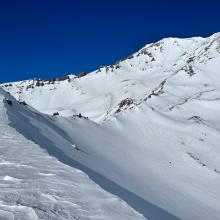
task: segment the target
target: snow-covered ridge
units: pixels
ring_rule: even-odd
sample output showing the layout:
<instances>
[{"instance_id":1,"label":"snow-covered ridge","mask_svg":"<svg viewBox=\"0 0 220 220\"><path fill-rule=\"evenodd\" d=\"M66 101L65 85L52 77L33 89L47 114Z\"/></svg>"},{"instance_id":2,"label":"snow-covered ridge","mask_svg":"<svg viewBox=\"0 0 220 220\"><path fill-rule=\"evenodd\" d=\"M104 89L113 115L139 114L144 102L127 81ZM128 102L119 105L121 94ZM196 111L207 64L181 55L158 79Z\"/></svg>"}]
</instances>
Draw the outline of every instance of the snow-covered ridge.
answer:
<instances>
[{"instance_id":1,"label":"snow-covered ridge","mask_svg":"<svg viewBox=\"0 0 220 220\"><path fill-rule=\"evenodd\" d=\"M60 155L68 155L70 161L76 161L83 166L83 170L100 185L108 191L118 196L137 211L141 213L148 219L158 220L163 219L193 219L216 220L220 219L220 210L219 206L220 196L220 152L219 148L220 134L220 119L219 115L220 103L220 43L219 32L208 38L193 38L187 39L169 38L147 45L136 53L114 65L101 68L82 77L71 76L62 80L56 80L52 83L48 81L40 81L40 84L36 85L37 81L31 80L5 84L1 86L18 100L24 101L29 105L17 104L21 108L28 109L28 114L19 114L22 120L17 120L17 113L8 112L9 119L14 127L25 137L34 141L62 162L66 163ZM100 179L90 175L87 169L91 170L107 180L108 184L104 184ZM35 136L30 134L28 130L35 130ZM59 150L59 154L54 153L54 148ZM41 141L49 138L47 143ZM39 112L29 106L36 108Z\"/></svg>"},{"instance_id":2,"label":"snow-covered ridge","mask_svg":"<svg viewBox=\"0 0 220 220\"><path fill-rule=\"evenodd\" d=\"M219 32L208 38L191 38L185 39L169 38L147 45L136 53L124 60L119 61L117 64L101 68L87 75L83 73L79 76L71 75L54 79L42 80L36 79L3 84L3 88L10 92L16 99L24 100L29 104L40 111L45 113L52 114L57 111L64 116L69 116L80 113L96 121L103 121L111 111L117 111L119 104L125 99L129 98L139 102L152 94L165 79L166 81L165 90L174 78L175 83L179 80L185 81L188 86L196 80L202 84L209 85L210 79L214 84L219 82L218 72L217 68L219 64L220 44ZM176 100L176 96L171 98Z\"/></svg>"}]
</instances>

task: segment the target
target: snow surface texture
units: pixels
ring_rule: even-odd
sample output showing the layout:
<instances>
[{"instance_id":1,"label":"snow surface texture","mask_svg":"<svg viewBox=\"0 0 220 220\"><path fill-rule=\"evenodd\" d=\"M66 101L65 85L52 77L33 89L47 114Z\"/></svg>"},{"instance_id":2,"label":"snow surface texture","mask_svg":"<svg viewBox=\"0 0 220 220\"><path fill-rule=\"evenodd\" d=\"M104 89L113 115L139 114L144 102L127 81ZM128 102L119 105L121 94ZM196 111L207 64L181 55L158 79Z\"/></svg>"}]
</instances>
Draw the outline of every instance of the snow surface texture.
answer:
<instances>
[{"instance_id":1,"label":"snow surface texture","mask_svg":"<svg viewBox=\"0 0 220 220\"><path fill-rule=\"evenodd\" d=\"M220 103L220 32L208 38L194 38L186 39L168 38L146 46L138 52L114 65L103 67L96 71L82 77L70 75L68 79L54 80L29 80L1 85L18 100L27 102L28 106L16 104L17 110L8 105L7 109L10 125L25 137L33 141L62 162L82 170L92 179L106 190L118 196L137 211L144 215L148 219L206 219L214 220L220 219L220 147L220 119L219 115ZM19 177L11 176L7 174L3 178L12 182L18 181ZM59 115L51 116L56 111ZM40 113L30 107L37 108Z\"/></svg>"},{"instance_id":2,"label":"snow surface texture","mask_svg":"<svg viewBox=\"0 0 220 220\"><path fill-rule=\"evenodd\" d=\"M12 117L21 124L24 117L35 122L37 127L41 126L42 120L37 121L36 117L42 117L35 112L26 110L14 100L11 107L4 99L6 95L0 88L0 220L25 220L52 219L56 220L83 219L95 219L93 220L101 219L105 220L116 219L132 220L134 219L139 220L144 219L141 215L137 213L124 202L117 197L105 191L88 178L86 174L79 170L66 165L60 162L55 158L51 156L37 144L27 139L10 126L10 121L8 118ZM36 131L31 128L31 124L26 126L21 126L24 131L31 134ZM45 135L50 135L50 130ZM7 111L4 105L9 108ZM26 128L30 128L30 130L25 130ZM10 100L13 98L8 96ZM54 138L51 135L51 140ZM47 123L46 119L44 122Z\"/></svg>"}]
</instances>

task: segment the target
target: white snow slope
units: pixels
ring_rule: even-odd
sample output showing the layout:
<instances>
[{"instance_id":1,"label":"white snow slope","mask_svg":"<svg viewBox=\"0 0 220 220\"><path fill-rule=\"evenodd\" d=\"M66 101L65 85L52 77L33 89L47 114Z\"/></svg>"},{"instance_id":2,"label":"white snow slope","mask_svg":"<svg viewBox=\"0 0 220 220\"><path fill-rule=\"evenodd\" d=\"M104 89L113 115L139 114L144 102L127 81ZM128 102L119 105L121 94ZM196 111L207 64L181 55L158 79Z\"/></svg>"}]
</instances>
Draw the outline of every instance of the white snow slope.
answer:
<instances>
[{"instance_id":1,"label":"white snow slope","mask_svg":"<svg viewBox=\"0 0 220 220\"><path fill-rule=\"evenodd\" d=\"M46 219L61 220L80 219L84 220L91 219L97 220L98 219L109 220L113 219L136 220L146 219L137 213L124 202L117 197L105 191L88 178L86 174L75 168L65 165L50 155L38 145L27 139L19 133L11 125L10 117L14 118L22 127L23 132L27 132L31 134L36 131L32 128L31 122L36 124L34 126L43 128L44 124L49 127L47 119L35 112L21 106L7 94L0 89L0 220L31 220ZM48 129L46 136L55 135L50 137L51 141L55 136L58 140L60 135L54 133ZM30 120L30 124L22 126L23 121L23 117ZM8 99L13 100L12 106L8 105L5 99L7 95ZM40 117L39 121L35 117Z\"/></svg>"},{"instance_id":2,"label":"white snow slope","mask_svg":"<svg viewBox=\"0 0 220 220\"><path fill-rule=\"evenodd\" d=\"M71 75L69 80L39 81L41 86L36 86L37 80L30 80L1 85L4 89L8 91L18 100L23 100L42 113L36 111L28 106L21 105L18 109L27 109L25 114L17 110L12 112L13 107L8 109L9 124L25 137L36 143L63 163L82 170L104 189L116 195L148 219L185 219L190 220L201 219L220 220L220 120L219 114L220 104L220 32L208 38L194 38L184 39L170 38L148 45L130 57L111 66L107 66L80 78ZM89 118L71 116L80 113ZM54 112L59 112L60 116L49 116Z\"/></svg>"}]
</instances>

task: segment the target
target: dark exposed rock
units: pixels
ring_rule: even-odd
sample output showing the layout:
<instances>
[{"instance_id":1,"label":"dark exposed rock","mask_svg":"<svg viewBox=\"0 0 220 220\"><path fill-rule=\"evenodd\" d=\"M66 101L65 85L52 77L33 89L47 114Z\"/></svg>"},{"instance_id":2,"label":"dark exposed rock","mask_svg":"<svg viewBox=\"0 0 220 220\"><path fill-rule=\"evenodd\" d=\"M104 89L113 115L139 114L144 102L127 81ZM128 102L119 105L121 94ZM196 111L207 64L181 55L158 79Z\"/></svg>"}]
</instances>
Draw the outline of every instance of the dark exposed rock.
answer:
<instances>
[{"instance_id":1,"label":"dark exposed rock","mask_svg":"<svg viewBox=\"0 0 220 220\"><path fill-rule=\"evenodd\" d=\"M192 120L196 122L196 123L200 123L204 120L198 116L193 116L189 118L188 119L188 120Z\"/></svg>"},{"instance_id":2,"label":"dark exposed rock","mask_svg":"<svg viewBox=\"0 0 220 220\"><path fill-rule=\"evenodd\" d=\"M28 104L24 101L19 101L19 104L26 106Z\"/></svg>"},{"instance_id":3,"label":"dark exposed rock","mask_svg":"<svg viewBox=\"0 0 220 220\"><path fill-rule=\"evenodd\" d=\"M73 117L84 118L84 119L88 119L88 117L84 116L80 113L79 114L73 115Z\"/></svg>"},{"instance_id":4,"label":"dark exposed rock","mask_svg":"<svg viewBox=\"0 0 220 220\"><path fill-rule=\"evenodd\" d=\"M11 106L12 106L12 101L8 99L5 99L6 103Z\"/></svg>"},{"instance_id":5,"label":"dark exposed rock","mask_svg":"<svg viewBox=\"0 0 220 220\"><path fill-rule=\"evenodd\" d=\"M126 109L133 104L134 104L134 100L130 98L128 98L123 100L118 104L118 108L115 113L117 113L121 112L122 109Z\"/></svg>"},{"instance_id":6,"label":"dark exposed rock","mask_svg":"<svg viewBox=\"0 0 220 220\"><path fill-rule=\"evenodd\" d=\"M181 70L185 71L189 76L192 76L196 74L194 70L193 69L192 65L188 64L186 65L179 70Z\"/></svg>"},{"instance_id":7,"label":"dark exposed rock","mask_svg":"<svg viewBox=\"0 0 220 220\"><path fill-rule=\"evenodd\" d=\"M88 74L84 71L82 71L78 74L77 78L80 78L86 76Z\"/></svg>"},{"instance_id":8,"label":"dark exposed rock","mask_svg":"<svg viewBox=\"0 0 220 220\"><path fill-rule=\"evenodd\" d=\"M71 78L68 76L64 76L62 77L56 78L56 81L62 81L69 80Z\"/></svg>"},{"instance_id":9,"label":"dark exposed rock","mask_svg":"<svg viewBox=\"0 0 220 220\"><path fill-rule=\"evenodd\" d=\"M144 100L145 101L153 96L158 96L164 93L164 86L166 82L166 79L162 81L159 86L150 93Z\"/></svg>"}]
</instances>

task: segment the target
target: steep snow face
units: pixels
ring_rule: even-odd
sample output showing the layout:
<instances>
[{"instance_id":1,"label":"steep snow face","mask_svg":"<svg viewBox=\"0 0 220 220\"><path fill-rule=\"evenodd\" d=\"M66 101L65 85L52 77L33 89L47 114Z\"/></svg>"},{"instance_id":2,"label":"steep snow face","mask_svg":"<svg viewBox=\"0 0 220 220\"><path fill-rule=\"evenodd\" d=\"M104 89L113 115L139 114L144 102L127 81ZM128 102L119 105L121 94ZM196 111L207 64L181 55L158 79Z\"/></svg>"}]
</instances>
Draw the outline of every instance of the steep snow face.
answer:
<instances>
[{"instance_id":1,"label":"steep snow face","mask_svg":"<svg viewBox=\"0 0 220 220\"><path fill-rule=\"evenodd\" d=\"M161 112L168 109L166 108L179 103L183 99L195 95L196 91L209 91L214 90L216 85L219 85L220 80L218 71L220 63L220 34L215 34L208 38L191 38L187 39L169 38L147 45L139 51L126 59L120 61L114 65L104 67L83 77L77 77L73 75L55 80L52 79L43 81L33 80L24 81L3 85L5 89L18 99L24 100L29 104L38 110L44 113L51 114L58 111L62 116L69 116L80 113L97 122L105 120L109 113L114 113L117 109L121 101L127 98L133 99L136 102L140 102L148 97L163 95L163 102L166 102L166 107L162 106L160 98L155 101L148 101L154 108L158 108ZM164 82L163 89L160 85Z\"/></svg>"},{"instance_id":2,"label":"steep snow face","mask_svg":"<svg viewBox=\"0 0 220 220\"><path fill-rule=\"evenodd\" d=\"M98 219L108 220L117 219L131 220L138 219L136 220L144 219L141 215L137 213L117 197L105 191L88 178L86 174L79 170L61 163L55 158L51 156L37 144L27 139L10 126L12 122L8 118L12 118L22 124L22 117L29 118L39 128L43 122L47 126L47 120L33 111L32 112L16 103L17 102L7 95L0 89L0 220L11 220L15 219L26 220L51 219L61 220L82 219L84 220L91 219L97 220ZM26 130L27 127L31 128L31 124L26 126L22 126L23 132L28 132L30 136L34 130ZM47 135L51 140L55 137L50 137L52 131L48 130ZM5 99L6 97L12 101L12 105L9 105ZM39 122L35 117L43 118ZM56 136L58 138L59 132Z\"/></svg>"},{"instance_id":3,"label":"steep snow face","mask_svg":"<svg viewBox=\"0 0 220 220\"><path fill-rule=\"evenodd\" d=\"M80 78L72 76L67 80L45 81L39 81L36 87L36 81L25 81L4 85L4 89L12 93L17 99L24 100L29 104L42 112L50 115L54 112L60 112L58 116L45 116L27 106L21 107L29 111L24 114L20 114L19 121L9 110L8 115L13 126L26 137L34 141L64 163L79 162L85 172L105 189L119 196L148 219L184 219L191 220L198 219L220 220L220 210L219 206L220 196L220 152L219 148L220 136L220 120L219 116L220 102L220 34L218 33L208 38L179 39L173 38L164 39L156 43L147 45L142 49L128 58L112 66L107 66ZM106 184L99 178L95 178L91 170L110 181ZM76 116L71 116L80 113L88 118ZM32 129L36 132L29 133ZM53 151L59 149L58 153Z\"/></svg>"}]
</instances>

